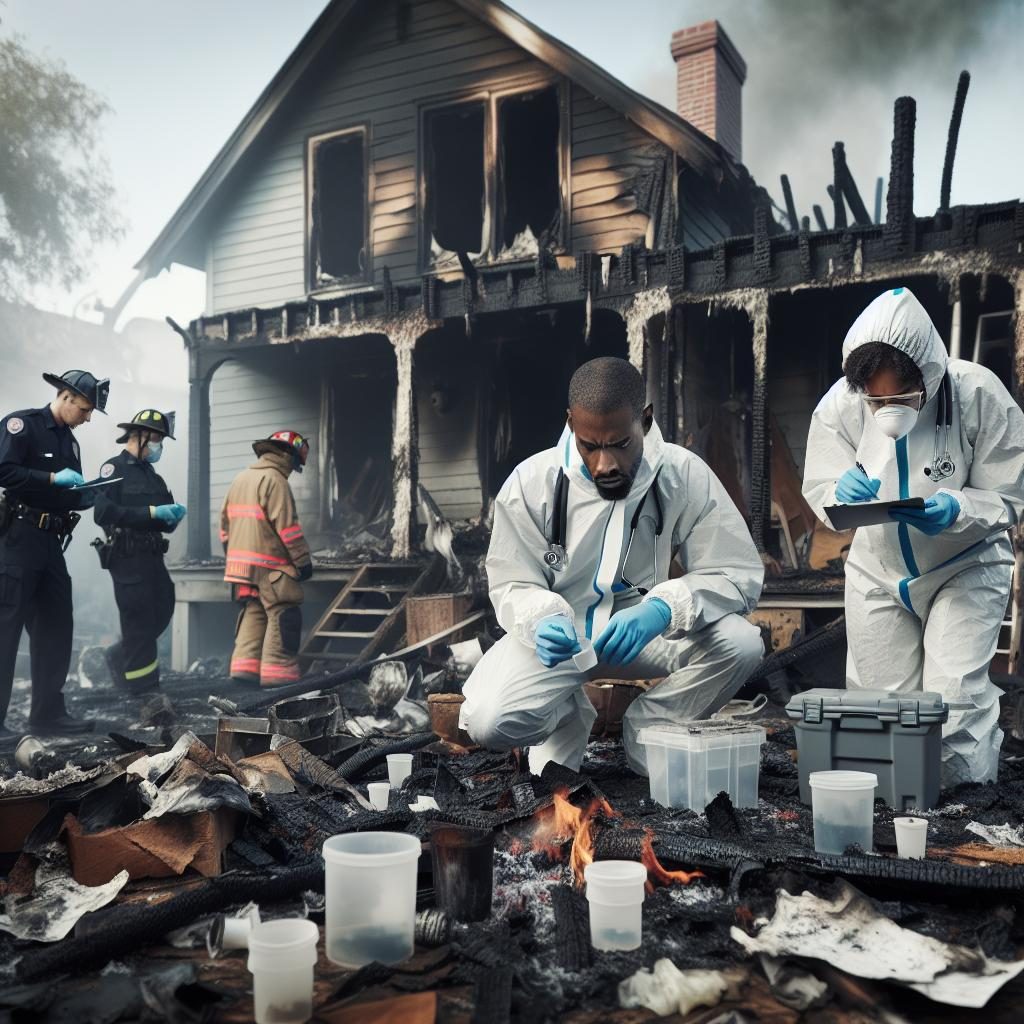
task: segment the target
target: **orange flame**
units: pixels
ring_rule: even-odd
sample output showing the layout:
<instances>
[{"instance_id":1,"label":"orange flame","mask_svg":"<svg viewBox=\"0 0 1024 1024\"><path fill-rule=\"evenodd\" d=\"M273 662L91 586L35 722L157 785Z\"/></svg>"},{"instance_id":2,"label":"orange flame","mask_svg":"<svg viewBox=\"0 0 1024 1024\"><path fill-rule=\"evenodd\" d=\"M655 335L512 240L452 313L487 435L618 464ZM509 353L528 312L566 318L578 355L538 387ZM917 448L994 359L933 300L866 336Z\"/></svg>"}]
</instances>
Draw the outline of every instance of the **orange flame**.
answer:
<instances>
[{"instance_id":1,"label":"orange flame","mask_svg":"<svg viewBox=\"0 0 1024 1024\"><path fill-rule=\"evenodd\" d=\"M652 893L654 889L654 882L664 885L668 885L676 883L688 884L696 878L706 877L702 872L668 871L659 861L653 850L651 830L645 830L645 836L642 846L641 861L648 870L648 880L645 887L648 893Z\"/></svg>"},{"instance_id":2,"label":"orange flame","mask_svg":"<svg viewBox=\"0 0 1024 1024\"><path fill-rule=\"evenodd\" d=\"M599 812L608 817L621 817L604 798L594 798L585 808L578 807L569 800L568 788L561 787L554 793L552 807L546 810L534 834L532 846L535 852L543 852L554 861L565 860L564 847L571 839L569 862L575 885L582 887L584 883L584 869L594 860L594 819ZM678 883L689 884L693 879L705 876L700 872L668 871L659 861L653 851L651 830L647 830L643 844L641 860L648 871L647 892L653 892L655 882L662 885Z\"/></svg>"}]
</instances>

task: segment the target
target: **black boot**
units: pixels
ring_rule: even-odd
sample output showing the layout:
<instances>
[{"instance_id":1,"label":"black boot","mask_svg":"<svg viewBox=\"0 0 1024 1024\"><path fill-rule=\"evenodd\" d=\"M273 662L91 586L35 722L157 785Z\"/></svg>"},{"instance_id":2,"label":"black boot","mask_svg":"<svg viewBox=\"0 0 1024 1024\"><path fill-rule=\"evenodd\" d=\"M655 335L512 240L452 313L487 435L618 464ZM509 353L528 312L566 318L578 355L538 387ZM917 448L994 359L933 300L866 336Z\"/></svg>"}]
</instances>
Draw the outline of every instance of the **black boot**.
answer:
<instances>
[{"instance_id":1,"label":"black boot","mask_svg":"<svg viewBox=\"0 0 1024 1024\"><path fill-rule=\"evenodd\" d=\"M59 713L46 718L30 718L29 723L30 732L37 732L43 735L58 735L71 736L93 732L96 722L72 718L65 710Z\"/></svg>"}]
</instances>

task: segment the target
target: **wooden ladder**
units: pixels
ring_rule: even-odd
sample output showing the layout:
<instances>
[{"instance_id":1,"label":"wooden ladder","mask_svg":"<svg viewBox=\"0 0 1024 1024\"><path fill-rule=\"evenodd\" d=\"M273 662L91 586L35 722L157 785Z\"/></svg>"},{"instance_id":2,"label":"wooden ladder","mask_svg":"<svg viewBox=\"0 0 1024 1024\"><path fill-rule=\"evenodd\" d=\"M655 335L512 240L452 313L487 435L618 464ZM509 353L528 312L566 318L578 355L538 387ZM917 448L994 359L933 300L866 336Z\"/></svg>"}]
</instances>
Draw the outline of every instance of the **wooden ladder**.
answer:
<instances>
[{"instance_id":1,"label":"wooden ladder","mask_svg":"<svg viewBox=\"0 0 1024 1024\"><path fill-rule=\"evenodd\" d=\"M427 566L398 563L379 563L360 566L336 596L307 636L299 652L301 669L306 672L314 661L327 661L338 666L374 657L398 646L405 631L405 599L430 587L438 576L437 561Z\"/></svg>"}]
</instances>

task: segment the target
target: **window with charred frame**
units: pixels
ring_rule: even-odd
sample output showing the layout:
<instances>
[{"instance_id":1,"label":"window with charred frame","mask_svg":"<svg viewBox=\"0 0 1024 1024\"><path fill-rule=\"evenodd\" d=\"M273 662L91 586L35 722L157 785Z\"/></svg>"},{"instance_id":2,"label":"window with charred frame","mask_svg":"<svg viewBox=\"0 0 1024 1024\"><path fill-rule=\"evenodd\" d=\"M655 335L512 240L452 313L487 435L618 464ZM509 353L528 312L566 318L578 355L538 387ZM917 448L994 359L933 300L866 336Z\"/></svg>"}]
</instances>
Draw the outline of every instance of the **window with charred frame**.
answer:
<instances>
[{"instance_id":1,"label":"window with charred frame","mask_svg":"<svg viewBox=\"0 0 1024 1024\"><path fill-rule=\"evenodd\" d=\"M498 210L497 247L502 251L517 251L529 242L528 231L543 249L559 241L562 211L560 154L561 124L559 90L556 85L542 90L503 97L498 101Z\"/></svg>"},{"instance_id":2,"label":"window with charred frame","mask_svg":"<svg viewBox=\"0 0 1024 1024\"><path fill-rule=\"evenodd\" d=\"M366 133L364 128L356 128L310 140L311 197L310 218L311 285L315 287L339 281L364 279L367 271L367 202Z\"/></svg>"},{"instance_id":3,"label":"window with charred frame","mask_svg":"<svg viewBox=\"0 0 1024 1024\"><path fill-rule=\"evenodd\" d=\"M430 235L431 252L439 249L457 253L478 254L486 248L484 214L486 202L485 153L485 106L483 102L471 102L428 111L424 119L426 224Z\"/></svg>"}]
</instances>

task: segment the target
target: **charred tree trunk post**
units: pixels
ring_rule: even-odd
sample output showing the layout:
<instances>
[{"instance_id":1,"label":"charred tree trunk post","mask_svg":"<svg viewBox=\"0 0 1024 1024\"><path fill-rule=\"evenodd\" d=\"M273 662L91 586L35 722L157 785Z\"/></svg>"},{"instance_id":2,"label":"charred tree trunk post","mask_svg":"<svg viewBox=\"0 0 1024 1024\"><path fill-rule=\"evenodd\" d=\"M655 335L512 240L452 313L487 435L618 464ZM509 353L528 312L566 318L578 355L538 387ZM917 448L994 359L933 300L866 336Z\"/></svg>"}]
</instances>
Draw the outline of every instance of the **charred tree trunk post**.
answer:
<instances>
[{"instance_id":1,"label":"charred tree trunk post","mask_svg":"<svg viewBox=\"0 0 1024 1024\"><path fill-rule=\"evenodd\" d=\"M676 307L671 311L672 325L672 379L671 386L673 417L673 442L686 447L685 383L686 357L685 311L683 307Z\"/></svg>"},{"instance_id":2,"label":"charred tree trunk post","mask_svg":"<svg viewBox=\"0 0 1024 1024\"><path fill-rule=\"evenodd\" d=\"M841 141L837 141L832 149L833 159L833 183L830 193L833 202L834 214L834 228L839 229L845 229L848 225L846 210L843 195L842 167L845 161L844 145Z\"/></svg>"},{"instance_id":3,"label":"charred tree trunk post","mask_svg":"<svg viewBox=\"0 0 1024 1024\"><path fill-rule=\"evenodd\" d=\"M1012 596L1013 610L1008 671L1018 676L1024 668L1024 524L1017 526L1013 532L1015 563ZM1014 316L1014 371L1012 377L1013 396L1019 404L1024 396L1024 271L1017 271L1014 282L1015 309Z\"/></svg>"},{"instance_id":4,"label":"charred tree trunk post","mask_svg":"<svg viewBox=\"0 0 1024 1024\"><path fill-rule=\"evenodd\" d=\"M940 190L940 211L945 212L949 210L952 174L959 133L966 97L970 81L970 73L965 70L960 73L958 81L948 134Z\"/></svg>"},{"instance_id":5,"label":"charred tree trunk post","mask_svg":"<svg viewBox=\"0 0 1024 1024\"><path fill-rule=\"evenodd\" d=\"M870 225L872 222L848 165L845 154L845 148L843 142L837 142L833 150L834 170L836 189L840 191L857 225Z\"/></svg>"},{"instance_id":6,"label":"charred tree trunk post","mask_svg":"<svg viewBox=\"0 0 1024 1024\"><path fill-rule=\"evenodd\" d=\"M894 103L894 131L892 145L890 174L888 191L886 220L883 236L889 258L903 257L912 252L914 245L913 175L914 141L916 118L916 103L912 97L900 97Z\"/></svg>"}]
</instances>

